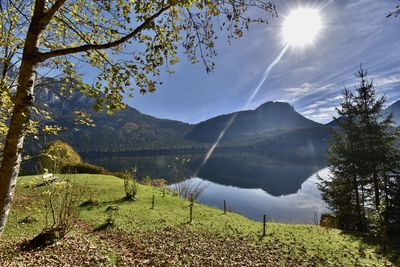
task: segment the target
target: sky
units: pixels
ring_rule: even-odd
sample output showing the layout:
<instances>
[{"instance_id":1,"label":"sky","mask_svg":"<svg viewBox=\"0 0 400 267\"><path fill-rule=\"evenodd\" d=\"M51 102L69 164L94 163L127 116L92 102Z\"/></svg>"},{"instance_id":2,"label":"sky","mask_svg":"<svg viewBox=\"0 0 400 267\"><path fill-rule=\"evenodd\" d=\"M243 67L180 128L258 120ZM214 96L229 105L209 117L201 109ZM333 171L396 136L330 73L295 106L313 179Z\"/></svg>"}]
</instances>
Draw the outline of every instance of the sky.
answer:
<instances>
[{"instance_id":1,"label":"sky","mask_svg":"<svg viewBox=\"0 0 400 267\"><path fill-rule=\"evenodd\" d=\"M314 45L303 48L289 48L270 74L249 106L251 110L268 101L281 101L290 103L295 109L307 118L323 123L329 122L335 114L334 108L339 104L341 91L345 87L352 90L357 82L354 74L361 64L369 73L370 78L374 79L378 93L386 95L389 104L400 98L400 18L386 18L386 14L399 3L395 0L337 0L315 1L275 1L279 17L271 19L268 25L255 25L241 39L233 41L230 46L226 40L219 40L216 45L217 55L215 59L216 67L212 73L207 74L203 64L191 64L183 55L180 62L174 66L175 75L162 74L163 85L158 87L156 92L125 99L126 103L144 113L158 117L196 123L219 115L242 110L269 65L280 53L284 47L282 40L281 31L284 16L297 6L319 7L323 20L323 28Z\"/></svg>"}]
</instances>

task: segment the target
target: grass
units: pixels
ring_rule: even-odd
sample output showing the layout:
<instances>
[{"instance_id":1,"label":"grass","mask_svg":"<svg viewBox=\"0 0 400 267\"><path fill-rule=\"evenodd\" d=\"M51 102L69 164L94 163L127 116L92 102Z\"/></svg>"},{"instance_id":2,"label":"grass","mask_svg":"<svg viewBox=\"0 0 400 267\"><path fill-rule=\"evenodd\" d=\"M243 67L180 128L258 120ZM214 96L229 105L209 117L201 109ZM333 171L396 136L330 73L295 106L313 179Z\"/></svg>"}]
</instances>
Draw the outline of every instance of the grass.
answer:
<instances>
[{"instance_id":1,"label":"grass","mask_svg":"<svg viewBox=\"0 0 400 267\"><path fill-rule=\"evenodd\" d=\"M68 177L73 182L86 188L82 202L92 199L96 199L96 205L80 207L80 217L82 222L70 235L72 239L85 233L85 241L100 244L91 254L96 255L105 252L106 258L95 259L91 262L104 261L106 265L121 265L133 263L144 265L163 265L170 263L181 265L202 265L207 263L213 265L234 265L240 262L247 266L246 260L262 265L270 260L270 266L388 266L400 264L395 260L386 258L378 253L376 247L365 243L360 238L343 233L339 230L310 225L296 225L272 223L267 223L267 235L260 241L263 224L248 219L238 214L228 212L224 214L221 210L196 203L193 208L193 221L189 224L189 202L170 193L163 196L162 189L149 186L139 185L137 200L129 202L124 201L123 180L112 176L80 174ZM44 226L43 196L46 186L33 188L33 185L41 182L38 176L20 176L16 189L16 193L2 242L7 245L5 250L12 249L22 240L32 238L39 233ZM116 224L112 229L97 233L91 231L101 226L111 215ZM39 221L25 224L18 223L29 215L34 217ZM105 210L112 205L118 210L110 211ZM155 198L155 207L151 210L153 194ZM188 250L188 246L193 247L193 251ZM211 262L210 255L215 255ZM8 255L2 254L5 259ZM208 251L213 247L213 252Z\"/></svg>"}]
</instances>

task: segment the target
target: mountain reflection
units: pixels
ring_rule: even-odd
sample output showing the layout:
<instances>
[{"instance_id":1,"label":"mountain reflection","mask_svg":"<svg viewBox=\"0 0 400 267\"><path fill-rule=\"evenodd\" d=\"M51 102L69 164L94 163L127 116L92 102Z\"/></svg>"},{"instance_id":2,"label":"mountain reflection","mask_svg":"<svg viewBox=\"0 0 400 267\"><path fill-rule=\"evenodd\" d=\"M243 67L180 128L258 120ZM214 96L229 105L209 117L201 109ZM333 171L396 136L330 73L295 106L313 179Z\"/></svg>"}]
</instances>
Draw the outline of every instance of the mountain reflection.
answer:
<instances>
[{"instance_id":1,"label":"mountain reflection","mask_svg":"<svg viewBox=\"0 0 400 267\"><path fill-rule=\"evenodd\" d=\"M314 173L325 166L324 160L319 157L304 157L296 156L274 157L257 153L217 153L211 157L207 163L201 170L198 176L204 179L218 184L250 189L257 188L264 190L273 196L278 196L287 195L295 193L300 189L302 184ZM149 176L155 178L163 178L172 183L176 182L171 167L176 157L190 159L183 172L189 177L196 169L200 165L203 158L203 154L191 154L189 155L173 155L127 156L92 158L85 159L91 163L101 165L112 171L128 170L136 166L139 177Z\"/></svg>"},{"instance_id":2,"label":"mountain reflection","mask_svg":"<svg viewBox=\"0 0 400 267\"><path fill-rule=\"evenodd\" d=\"M206 188L199 198L199 202L223 209L223 201L225 200L227 204L228 210L234 211L254 220L261 221L265 213L269 221L292 223L314 223L321 213L328 211L325 204L321 199L321 195L317 187L317 175L323 177L327 177L329 169L325 168L309 176L300 187L298 191L292 194L277 197L270 194L261 189L247 189L231 186L222 185L198 178L192 178L192 182L201 182Z\"/></svg>"}]
</instances>

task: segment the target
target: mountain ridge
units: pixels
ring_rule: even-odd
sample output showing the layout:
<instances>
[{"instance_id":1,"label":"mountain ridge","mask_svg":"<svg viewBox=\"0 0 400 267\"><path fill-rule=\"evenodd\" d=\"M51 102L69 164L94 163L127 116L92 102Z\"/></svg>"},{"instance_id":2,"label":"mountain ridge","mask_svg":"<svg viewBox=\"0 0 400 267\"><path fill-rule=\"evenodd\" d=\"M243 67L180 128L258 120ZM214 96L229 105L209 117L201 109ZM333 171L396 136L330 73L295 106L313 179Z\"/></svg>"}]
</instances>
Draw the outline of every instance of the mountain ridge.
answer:
<instances>
[{"instance_id":1,"label":"mountain ridge","mask_svg":"<svg viewBox=\"0 0 400 267\"><path fill-rule=\"evenodd\" d=\"M192 131L185 135L187 139L198 142L214 142L233 116L237 116L225 133L225 139L235 138L251 134L259 134L263 132L278 130L319 127L323 125L306 118L299 113L295 111L293 106L288 103L280 102L268 101L253 110L249 110L239 111L214 117L194 125Z\"/></svg>"},{"instance_id":2,"label":"mountain ridge","mask_svg":"<svg viewBox=\"0 0 400 267\"><path fill-rule=\"evenodd\" d=\"M383 109L383 115L388 115L391 113L393 117L392 118L396 126L400 126L400 100L397 100L390 105ZM325 124L326 126L333 127L338 127L337 119L333 119L333 120ZM339 118L338 118L339 120L341 119Z\"/></svg>"},{"instance_id":3,"label":"mountain ridge","mask_svg":"<svg viewBox=\"0 0 400 267\"><path fill-rule=\"evenodd\" d=\"M165 143L172 144L176 138L182 137L191 129L191 125L183 122L166 119L160 119L143 113L132 107L128 106L124 109L116 112L112 116L102 112L98 112L93 109L94 99L75 90L71 95L64 95L60 93L58 89L59 83L55 82L39 88L35 94L35 107L46 109L51 115L51 119L47 121L42 121L43 124L55 124L68 129L54 136L50 136L47 141L55 139L60 139L67 142L71 145L79 152L86 151L119 150L127 148L139 147L143 149L158 145ZM87 113L94 120L95 126L74 125L75 118L74 111L81 111ZM33 146L36 142L30 138L28 141L29 146L28 151L40 149ZM33 118L37 120L41 120L41 118Z\"/></svg>"},{"instance_id":4,"label":"mountain ridge","mask_svg":"<svg viewBox=\"0 0 400 267\"><path fill-rule=\"evenodd\" d=\"M236 116L235 120L226 132L219 146L232 147L242 147L259 145L266 146L278 140L280 144L295 142L304 144L314 142L313 138L319 138L322 144L328 138L329 134L327 129L333 125L323 124L310 120L299 113L288 103L276 101L269 101L252 110L239 111L216 116L196 124L185 123L177 120L162 119L142 113L138 110L129 106L111 116L106 114L94 111L92 107L94 100L78 91L66 96L59 93L59 84L54 78L51 83L38 89L35 95L35 106L40 108L43 104L52 115L51 123L66 127L73 125L74 121L73 113L77 110L87 112L94 120L96 127L80 126L74 126L56 136L49 137L47 141L55 139L60 139L70 144L79 152L119 152L123 151L170 150L183 149L190 150L207 149L217 140L218 136L228 123L232 116ZM400 100L390 106L395 112L397 109L400 117ZM30 144L35 144L36 141L30 140Z\"/></svg>"}]
</instances>

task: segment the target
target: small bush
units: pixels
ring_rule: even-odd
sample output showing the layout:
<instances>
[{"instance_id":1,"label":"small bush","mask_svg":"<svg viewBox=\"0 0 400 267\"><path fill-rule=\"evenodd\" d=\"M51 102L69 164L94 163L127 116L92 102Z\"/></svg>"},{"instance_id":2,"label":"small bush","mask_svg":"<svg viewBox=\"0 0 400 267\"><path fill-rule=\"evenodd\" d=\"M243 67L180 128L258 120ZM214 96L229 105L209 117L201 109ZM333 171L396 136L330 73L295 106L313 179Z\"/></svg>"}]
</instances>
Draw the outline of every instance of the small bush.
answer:
<instances>
[{"instance_id":1,"label":"small bush","mask_svg":"<svg viewBox=\"0 0 400 267\"><path fill-rule=\"evenodd\" d=\"M164 187L169 183L164 179L159 178L153 179L149 177L149 176L145 176L142 180L141 182L143 185L147 185L157 187Z\"/></svg>"},{"instance_id":2,"label":"small bush","mask_svg":"<svg viewBox=\"0 0 400 267\"><path fill-rule=\"evenodd\" d=\"M40 157L41 167L48 170L51 172L59 172L63 165L72 164L77 164L81 162L81 159L79 155L71 146L66 143L59 140L51 141L42 152Z\"/></svg>"},{"instance_id":3,"label":"small bush","mask_svg":"<svg viewBox=\"0 0 400 267\"><path fill-rule=\"evenodd\" d=\"M201 181L192 180L188 179L190 180L184 180L180 182L175 184L174 188L177 192L179 196L180 197L188 199L191 203L197 201L199 197L203 192L206 189L207 185Z\"/></svg>"},{"instance_id":4,"label":"small bush","mask_svg":"<svg viewBox=\"0 0 400 267\"><path fill-rule=\"evenodd\" d=\"M125 195L125 200L129 200L131 201L136 200L136 197L138 189L136 181L133 176L129 175L129 173L128 172L124 179L124 188L126 196Z\"/></svg>"},{"instance_id":5,"label":"small bush","mask_svg":"<svg viewBox=\"0 0 400 267\"><path fill-rule=\"evenodd\" d=\"M151 183L152 179L148 176L146 176L142 178L141 183L144 185L151 185Z\"/></svg>"},{"instance_id":6,"label":"small bush","mask_svg":"<svg viewBox=\"0 0 400 267\"><path fill-rule=\"evenodd\" d=\"M77 187L76 184L72 184L69 180L64 180L50 185L48 190L42 193L46 196L45 207L46 229L56 229L60 234L61 238L71 230L75 225L78 219L79 215L78 203L81 196L83 194L82 189Z\"/></svg>"},{"instance_id":7,"label":"small bush","mask_svg":"<svg viewBox=\"0 0 400 267\"><path fill-rule=\"evenodd\" d=\"M36 236L32 239L22 244L22 249L25 250L39 249L53 244L58 240L62 238L71 231L78 221L79 213L78 205L80 197L82 193L75 184L71 184L69 180L58 182L56 182L49 185L47 190L43 194L45 197L45 228Z\"/></svg>"},{"instance_id":8,"label":"small bush","mask_svg":"<svg viewBox=\"0 0 400 267\"><path fill-rule=\"evenodd\" d=\"M337 219L334 215L326 213L322 213L324 214L321 214L320 222L320 226L328 228L338 228L338 224Z\"/></svg>"},{"instance_id":9,"label":"small bush","mask_svg":"<svg viewBox=\"0 0 400 267\"><path fill-rule=\"evenodd\" d=\"M61 167L61 173L78 173L97 174L104 174L107 172L106 171L103 167L86 163L77 163L75 164L66 164Z\"/></svg>"},{"instance_id":10,"label":"small bush","mask_svg":"<svg viewBox=\"0 0 400 267\"><path fill-rule=\"evenodd\" d=\"M128 201L132 201L136 200L136 196L138 191L138 188L136 180L134 174L135 176L135 170L133 170L132 173L127 171L123 172L115 172L109 173L109 174L122 179L124 180L124 187L125 195L124 199Z\"/></svg>"}]
</instances>

